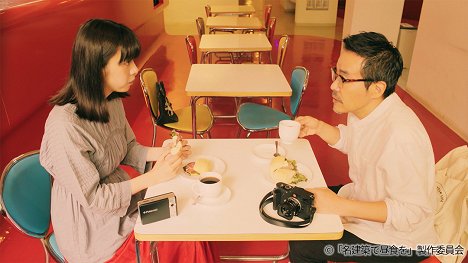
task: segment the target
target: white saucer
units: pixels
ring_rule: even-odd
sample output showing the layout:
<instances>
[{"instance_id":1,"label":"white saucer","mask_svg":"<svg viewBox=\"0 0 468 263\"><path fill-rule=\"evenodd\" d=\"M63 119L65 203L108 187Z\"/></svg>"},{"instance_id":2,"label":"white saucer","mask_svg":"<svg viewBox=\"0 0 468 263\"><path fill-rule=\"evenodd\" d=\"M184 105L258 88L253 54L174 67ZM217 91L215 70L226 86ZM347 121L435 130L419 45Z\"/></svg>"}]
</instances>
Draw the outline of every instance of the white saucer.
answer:
<instances>
[{"instance_id":1,"label":"white saucer","mask_svg":"<svg viewBox=\"0 0 468 263\"><path fill-rule=\"evenodd\" d=\"M221 194L219 196L215 197L200 197L196 200L196 204L207 205L221 205L227 203L230 199L231 195L231 191L229 187L225 186L223 186L223 190ZM194 200L198 197L196 196L195 195Z\"/></svg>"},{"instance_id":2,"label":"white saucer","mask_svg":"<svg viewBox=\"0 0 468 263\"><path fill-rule=\"evenodd\" d=\"M274 142L270 144L261 144L257 145L253 148L253 152L255 156L261 159L271 160L275 156L273 156L276 151ZM279 146L278 145L278 150L279 154L284 156L286 155L286 151L283 147Z\"/></svg>"}]
</instances>

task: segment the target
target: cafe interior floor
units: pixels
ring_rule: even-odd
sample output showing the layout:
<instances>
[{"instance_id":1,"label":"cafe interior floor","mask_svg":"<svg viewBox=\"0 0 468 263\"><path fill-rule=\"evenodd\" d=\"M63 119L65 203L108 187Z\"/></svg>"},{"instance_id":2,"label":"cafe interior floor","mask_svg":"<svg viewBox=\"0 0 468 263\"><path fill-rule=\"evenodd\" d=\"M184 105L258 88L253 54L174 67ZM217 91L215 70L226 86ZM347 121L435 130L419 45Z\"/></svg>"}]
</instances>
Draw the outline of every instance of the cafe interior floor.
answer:
<instances>
[{"instance_id":1,"label":"cafe interior floor","mask_svg":"<svg viewBox=\"0 0 468 263\"><path fill-rule=\"evenodd\" d=\"M277 50L279 35L287 33L291 36L283 68L284 75L289 81L292 70L295 66L305 66L310 72L310 77L307 89L298 115L311 115L331 124L335 125L346 122L346 116L337 114L332 111L330 68L336 63L341 46L340 38L341 26L341 21L339 17L337 27L325 28L316 27L308 31L304 28L295 31L305 34L296 34L285 31L286 26L279 23L273 50ZM164 81L170 100L175 108L189 105L190 98L185 95L185 85L190 68L190 64L185 50L184 36L177 36L163 35L161 44L148 59L138 66L142 68L151 67L155 69L159 79ZM43 250L40 242L19 232L5 220L0 220L0 262L43 262ZM331 148L316 136L307 137L310 142L326 181L328 185L343 184L349 182L347 156ZM130 123L139 141L143 144L150 145L152 135L152 123L147 109L144 105L142 97L139 98L140 105L125 104L127 115L133 117ZM238 127L236 119L217 119L211 131L212 138L236 138ZM266 244L259 242L252 242L242 247L234 243L227 243L223 250L238 252L260 251ZM213 112L218 113L234 112L233 99L215 99L213 103ZM407 104L421 112L425 109L403 90L399 89L398 93ZM169 131L158 126L156 146L160 146L165 139L169 138ZM134 82L131 92L133 96L142 96L138 81ZM265 137L266 133L259 132L252 135L253 138ZM279 108L279 100L275 100L273 106ZM271 137L278 137L277 133L273 132ZM190 134L185 134L184 138L191 138Z\"/></svg>"}]
</instances>

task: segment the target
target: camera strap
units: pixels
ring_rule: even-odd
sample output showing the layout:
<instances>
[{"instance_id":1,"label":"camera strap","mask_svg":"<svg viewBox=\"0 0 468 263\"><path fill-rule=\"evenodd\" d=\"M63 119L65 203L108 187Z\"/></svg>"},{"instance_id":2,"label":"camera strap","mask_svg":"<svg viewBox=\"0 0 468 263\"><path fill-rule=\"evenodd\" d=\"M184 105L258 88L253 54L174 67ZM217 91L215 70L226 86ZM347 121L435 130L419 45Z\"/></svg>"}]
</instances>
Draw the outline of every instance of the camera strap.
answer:
<instances>
[{"instance_id":1,"label":"camera strap","mask_svg":"<svg viewBox=\"0 0 468 263\"><path fill-rule=\"evenodd\" d=\"M295 228L302 228L308 226L312 221L312 217L307 218L306 220L300 221L295 221L283 220L275 218L269 215L264 211L264 207L269 204L274 202L273 201L273 192L269 192L261 201L260 203L259 210L261 217L267 222L271 224L284 227Z\"/></svg>"}]
</instances>

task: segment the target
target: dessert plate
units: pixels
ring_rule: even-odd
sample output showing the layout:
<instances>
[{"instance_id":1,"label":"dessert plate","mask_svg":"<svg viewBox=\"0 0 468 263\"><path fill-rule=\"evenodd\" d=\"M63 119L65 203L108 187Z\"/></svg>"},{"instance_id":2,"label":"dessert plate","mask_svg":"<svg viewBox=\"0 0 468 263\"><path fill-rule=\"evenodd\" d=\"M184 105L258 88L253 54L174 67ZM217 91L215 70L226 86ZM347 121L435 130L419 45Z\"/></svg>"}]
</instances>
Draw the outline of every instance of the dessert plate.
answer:
<instances>
[{"instance_id":1,"label":"dessert plate","mask_svg":"<svg viewBox=\"0 0 468 263\"><path fill-rule=\"evenodd\" d=\"M214 156L206 155L197 155L195 156L191 156L186 159L185 158L182 162L182 167L180 170L179 174L183 177L191 179L198 179L200 175L192 175L184 171L184 167L188 164L192 162L196 162L197 159L204 159L209 160L213 164L213 168L212 171L214 171L222 175L224 172L226 168L226 166L223 160Z\"/></svg>"},{"instance_id":2,"label":"dessert plate","mask_svg":"<svg viewBox=\"0 0 468 263\"><path fill-rule=\"evenodd\" d=\"M271 144L261 144L257 145L253 148L253 152L255 156L261 159L267 160L271 160L273 158L276 151L275 148L275 144L273 143ZM285 156L286 152L286 151L283 147L279 146L278 149L279 154Z\"/></svg>"}]
</instances>

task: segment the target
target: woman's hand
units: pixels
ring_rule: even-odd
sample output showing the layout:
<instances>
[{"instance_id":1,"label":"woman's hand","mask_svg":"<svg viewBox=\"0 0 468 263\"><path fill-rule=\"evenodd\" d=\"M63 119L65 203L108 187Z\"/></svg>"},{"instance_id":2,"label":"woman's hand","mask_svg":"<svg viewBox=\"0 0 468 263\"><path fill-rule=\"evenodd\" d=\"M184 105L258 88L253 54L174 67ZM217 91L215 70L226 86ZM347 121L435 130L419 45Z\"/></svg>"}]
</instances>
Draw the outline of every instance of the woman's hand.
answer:
<instances>
[{"instance_id":1,"label":"woman's hand","mask_svg":"<svg viewBox=\"0 0 468 263\"><path fill-rule=\"evenodd\" d=\"M317 134L320 127L320 125L321 121L312 117L308 116L300 116L294 120L298 122L302 125L301 126L299 137L305 137L305 136Z\"/></svg>"},{"instance_id":2,"label":"woman's hand","mask_svg":"<svg viewBox=\"0 0 468 263\"><path fill-rule=\"evenodd\" d=\"M182 159L186 159L187 157L191 155L192 151L191 150L191 146L189 145L188 144L187 140L181 140L182 145L181 152L182 155Z\"/></svg>"},{"instance_id":3,"label":"woman's hand","mask_svg":"<svg viewBox=\"0 0 468 263\"><path fill-rule=\"evenodd\" d=\"M164 151L159 157L150 173L158 179L157 182L162 182L167 181L171 179L177 175L177 170L181 167L182 161L182 151L176 154L171 154L169 149L164 149Z\"/></svg>"}]
</instances>

